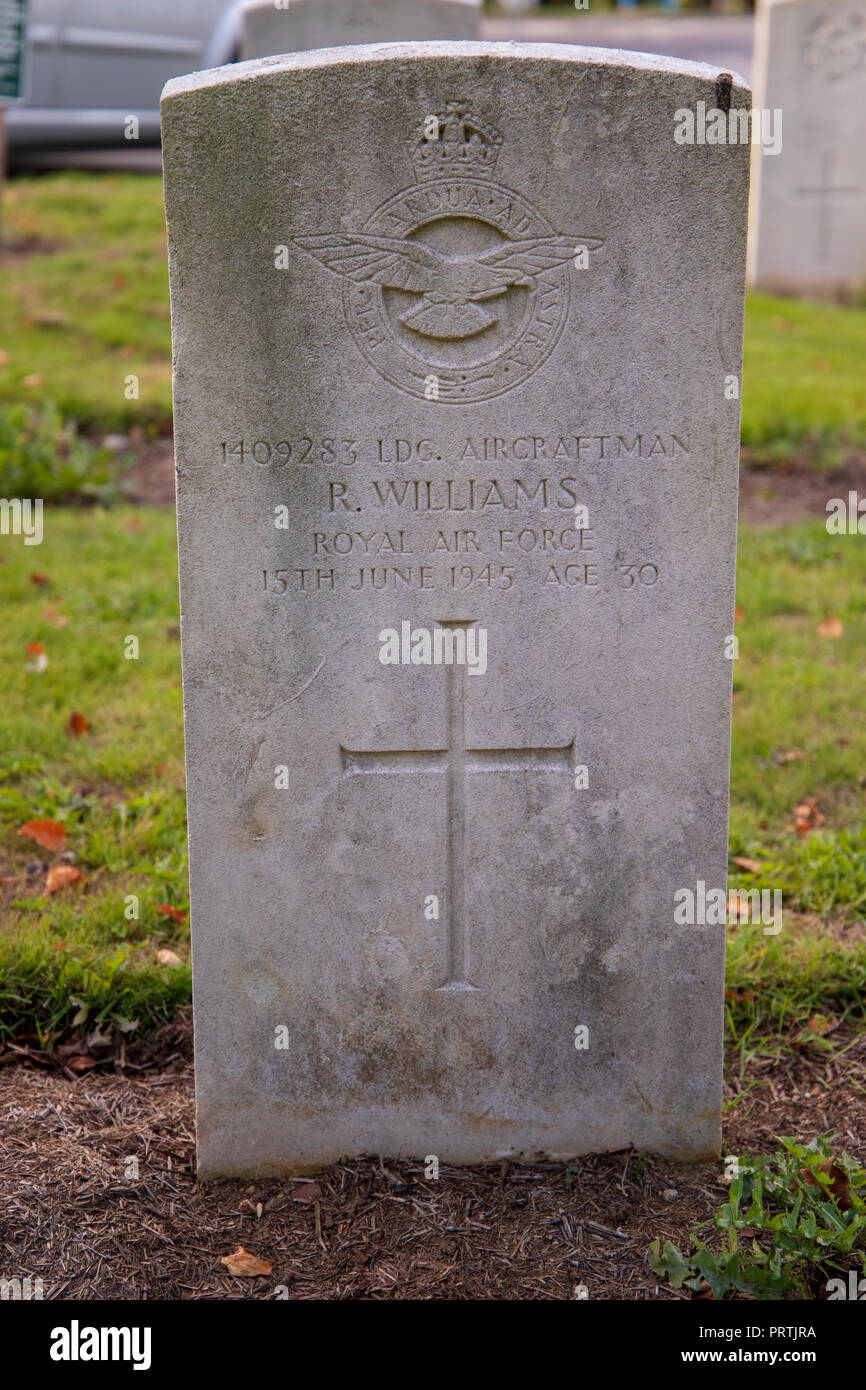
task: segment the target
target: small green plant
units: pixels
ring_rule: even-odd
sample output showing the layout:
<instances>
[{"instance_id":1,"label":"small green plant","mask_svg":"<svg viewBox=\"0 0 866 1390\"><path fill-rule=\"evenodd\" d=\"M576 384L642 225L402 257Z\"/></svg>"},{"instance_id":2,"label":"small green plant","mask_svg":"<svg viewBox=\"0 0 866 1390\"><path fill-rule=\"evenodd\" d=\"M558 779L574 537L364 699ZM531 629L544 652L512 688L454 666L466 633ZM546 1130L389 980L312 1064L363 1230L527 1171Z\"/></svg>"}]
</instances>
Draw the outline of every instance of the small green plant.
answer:
<instances>
[{"instance_id":1,"label":"small green plant","mask_svg":"<svg viewBox=\"0 0 866 1390\"><path fill-rule=\"evenodd\" d=\"M859 1264L866 1275L866 1172L845 1155L836 1155L825 1137L806 1145L780 1137L783 1148L772 1156L739 1163L727 1199L713 1223L703 1223L698 1232L713 1224L727 1234L726 1248L712 1249L694 1234L692 1251L687 1257L669 1240L661 1250L658 1238L651 1245L647 1260L654 1272L677 1288L687 1287L697 1292L708 1286L715 1300L737 1292L763 1299L814 1296L815 1283Z\"/></svg>"},{"instance_id":2,"label":"small green plant","mask_svg":"<svg viewBox=\"0 0 866 1390\"><path fill-rule=\"evenodd\" d=\"M107 450L95 448L80 437L73 426L64 423L57 409L49 403L38 406L19 404L0 409L0 493L5 497L41 498L45 503L78 498L105 502L116 499L117 491L111 454Z\"/></svg>"}]
</instances>

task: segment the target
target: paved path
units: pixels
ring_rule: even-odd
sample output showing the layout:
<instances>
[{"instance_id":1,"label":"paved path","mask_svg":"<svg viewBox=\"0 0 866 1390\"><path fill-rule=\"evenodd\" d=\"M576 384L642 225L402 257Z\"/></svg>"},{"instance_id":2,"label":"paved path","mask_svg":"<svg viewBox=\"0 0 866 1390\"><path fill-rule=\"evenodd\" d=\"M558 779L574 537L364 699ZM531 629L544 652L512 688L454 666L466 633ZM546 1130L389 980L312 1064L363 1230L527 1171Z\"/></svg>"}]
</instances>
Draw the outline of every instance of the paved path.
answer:
<instances>
[{"instance_id":1,"label":"paved path","mask_svg":"<svg viewBox=\"0 0 866 1390\"><path fill-rule=\"evenodd\" d=\"M516 40L534 42L556 42L628 49L701 61L738 74L749 80L751 69L753 20L751 16L673 15L644 15L638 13L598 16L583 14L570 18L518 17L488 18L482 22L482 37L491 40Z\"/></svg>"}]
</instances>

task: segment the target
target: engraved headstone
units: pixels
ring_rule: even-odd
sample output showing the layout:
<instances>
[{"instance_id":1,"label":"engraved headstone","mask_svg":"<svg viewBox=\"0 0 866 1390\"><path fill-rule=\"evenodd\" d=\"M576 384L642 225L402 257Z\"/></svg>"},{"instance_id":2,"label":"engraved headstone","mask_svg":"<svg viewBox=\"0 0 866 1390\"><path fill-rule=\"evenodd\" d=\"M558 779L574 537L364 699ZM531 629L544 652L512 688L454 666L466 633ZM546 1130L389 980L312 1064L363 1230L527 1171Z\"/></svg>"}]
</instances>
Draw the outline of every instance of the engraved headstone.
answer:
<instances>
[{"instance_id":1,"label":"engraved headstone","mask_svg":"<svg viewBox=\"0 0 866 1390\"><path fill-rule=\"evenodd\" d=\"M749 147L679 145L673 140L677 108L714 103L716 70L663 58L562 46L449 43L334 49L206 72L169 82L163 101L165 187L170 240L200 1173L285 1174L364 1152L461 1162L639 1146L673 1155L709 1155L720 1139L724 926L676 922L676 893L725 889L739 403Z\"/></svg>"},{"instance_id":2,"label":"engraved headstone","mask_svg":"<svg viewBox=\"0 0 866 1390\"><path fill-rule=\"evenodd\" d=\"M382 42L436 40L471 40L478 36L481 0L292 0L279 7L272 0L247 0L243 13L242 58L248 59L340 45L355 45Z\"/></svg>"},{"instance_id":3,"label":"engraved headstone","mask_svg":"<svg viewBox=\"0 0 866 1390\"><path fill-rule=\"evenodd\" d=\"M781 151L763 154L758 144L754 147L750 220L749 279L760 290L824 295L858 291L866 284L866 163L863 156L866 133L866 0L761 0L756 21L755 56L755 107L782 111Z\"/></svg>"}]
</instances>

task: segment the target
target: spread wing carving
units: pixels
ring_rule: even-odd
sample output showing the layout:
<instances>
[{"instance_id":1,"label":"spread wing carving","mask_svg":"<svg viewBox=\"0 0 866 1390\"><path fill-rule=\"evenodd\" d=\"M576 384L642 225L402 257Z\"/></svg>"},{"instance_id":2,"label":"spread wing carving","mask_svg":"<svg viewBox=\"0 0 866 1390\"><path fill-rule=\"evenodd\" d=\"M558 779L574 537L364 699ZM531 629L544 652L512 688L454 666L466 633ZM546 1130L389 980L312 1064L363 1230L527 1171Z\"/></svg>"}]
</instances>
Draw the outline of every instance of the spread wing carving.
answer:
<instances>
[{"instance_id":1,"label":"spread wing carving","mask_svg":"<svg viewBox=\"0 0 866 1390\"><path fill-rule=\"evenodd\" d=\"M372 281L384 287L424 294L435 287L441 270L447 264L446 259L428 247L406 240L358 233L344 234L335 233L323 236L298 236L295 243L311 254L334 273L359 282Z\"/></svg>"},{"instance_id":2,"label":"spread wing carving","mask_svg":"<svg viewBox=\"0 0 866 1390\"><path fill-rule=\"evenodd\" d=\"M594 250L603 244L603 239L556 235L505 242L486 252L446 257L421 242L359 233L296 237L294 242L335 274L360 283L371 281L384 287L422 295L422 303L400 315L400 321L413 330L426 336L452 339L473 336L499 321L478 303L502 295L513 286L534 287L537 276L574 258L578 247Z\"/></svg>"},{"instance_id":3,"label":"spread wing carving","mask_svg":"<svg viewBox=\"0 0 866 1390\"><path fill-rule=\"evenodd\" d=\"M574 258L579 247L595 250L603 244L603 239L574 236L553 235L545 237L526 239L507 242L475 257L479 265L502 273L503 281L506 274L521 273L523 283L532 282L537 275L554 268ZM511 278L505 283L519 283L522 281Z\"/></svg>"}]
</instances>

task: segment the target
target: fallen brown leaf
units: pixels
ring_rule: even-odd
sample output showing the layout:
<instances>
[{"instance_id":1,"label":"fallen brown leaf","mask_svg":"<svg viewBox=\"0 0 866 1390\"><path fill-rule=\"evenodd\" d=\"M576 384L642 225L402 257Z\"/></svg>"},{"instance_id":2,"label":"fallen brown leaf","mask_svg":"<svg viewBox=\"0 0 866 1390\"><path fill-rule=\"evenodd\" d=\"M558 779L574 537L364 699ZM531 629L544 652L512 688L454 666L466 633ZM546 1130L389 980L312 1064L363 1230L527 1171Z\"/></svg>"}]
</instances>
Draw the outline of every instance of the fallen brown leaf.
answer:
<instances>
[{"instance_id":1,"label":"fallen brown leaf","mask_svg":"<svg viewBox=\"0 0 866 1390\"><path fill-rule=\"evenodd\" d=\"M851 1206L849 1178L845 1171L831 1158L821 1165L818 1171L828 1174L831 1179L829 1191L842 1211L847 1211ZM809 1186L820 1187L820 1183L810 1170L804 1170L804 1180Z\"/></svg>"},{"instance_id":2,"label":"fallen brown leaf","mask_svg":"<svg viewBox=\"0 0 866 1390\"><path fill-rule=\"evenodd\" d=\"M61 823L48 819L36 819L21 826L18 831L18 835L34 839L45 848L52 852L56 852L64 848L65 840L65 826Z\"/></svg>"},{"instance_id":3,"label":"fallen brown leaf","mask_svg":"<svg viewBox=\"0 0 866 1390\"><path fill-rule=\"evenodd\" d=\"M819 1014L815 1014L808 1021L806 1026L812 1032L818 1036L822 1036L833 1029L838 1026L838 1021L835 1016L826 1016Z\"/></svg>"},{"instance_id":4,"label":"fallen brown leaf","mask_svg":"<svg viewBox=\"0 0 866 1390\"><path fill-rule=\"evenodd\" d=\"M75 737L79 737L88 732L90 727L88 721L85 716L77 712L72 712L66 726L66 731L68 735Z\"/></svg>"},{"instance_id":5,"label":"fallen brown leaf","mask_svg":"<svg viewBox=\"0 0 866 1390\"><path fill-rule=\"evenodd\" d=\"M168 916L172 920L180 924L184 924L188 913L188 909L180 909L168 904L158 904L155 909L162 914Z\"/></svg>"},{"instance_id":6,"label":"fallen brown leaf","mask_svg":"<svg viewBox=\"0 0 866 1390\"><path fill-rule=\"evenodd\" d=\"M253 1277L271 1274L273 1267L273 1262L262 1260L246 1251L243 1246L238 1246L236 1250L230 1254L220 1258L220 1262L224 1264L232 1275L247 1277Z\"/></svg>"},{"instance_id":7,"label":"fallen brown leaf","mask_svg":"<svg viewBox=\"0 0 866 1390\"><path fill-rule=\"evenodd\" d=\"M818 808L817 798L807 798L802 802L794 807L794 828L798 834L805 835L822 824L825 818Z\"/></svg>"},{"instance_id":8,"label":"fallen brown leaf","mask_svg":"<svg viewBox=\"0 0 866 1390\"><path fill-rule=\"evenodd\" d=\"M737 921L748 920L750 912L750 899L746 896L742 896L737 890L728 894L727 903L727 911L728 921L732 918Z\"/></svg>"},{"instance_id":9,"label":"fallen brown leaf","mask_svg":"<svg viewBox=\"0 0 866 1390\"><path fill-rule=\"evenodd\" d=\"M50 895L62 889L75 883L83 882L83 876L79 869L73 865L61 864L50 867L48 872L45 889L46 895Z\"/></svg>"},{"instance_id":10,"label":"fallen brown leaf","mask_svg":"<svg viewBox=\"0 0 866 1390\"><path fill-rule=\"evenodd\" d=\"M34 572L29 575L30 582L38 586L43 587L50 586L51 582L48 576L42 572Z\"/></svg>"},{"instance_id":11,"label":"fallen brown leaf","mask_svg":"<svg viewBox=\"0 0 866 1390\"><path fill-rule=\"evenodd\" d=\"M755 873L759 872L762 867L761 861L740 857L736 857L731 861L738 866L745 869L750 872Z\"/></svg>"},{"instance_id":12,"label":"fallen brown leaf","mask_svg":"<svg viewBox=\"0 0 866 1390\"><path fill-rule=\"evenodd\" d=\"M836 640L840 638L844 635L844 627L840 619L835 617L831 617L820 623L817 628L817 632L820 637L827 639Z\"/></svg>"},{"instance_id":13,"label":"fallen brown leaf","mask_svg":"<svg viewBox=\"0 0 866 1390\"><path fill-rule=\"evenodd\" d=\"M29 316L26 321L30 324L37 326L56 327L63 327L67 325L69 321L67 316L63 311L47 309L36 312Z\"/></svg>"},{"instance_id":14,"label":"fallen brown leaf","mask_svg":"<svg viewBox=\"0 0 866 1390\"><path fill-rule=\"evenodd\" d=\"M26 654L30 660L25 667L29 670L40 673L47 668L48 660L45 647L41 642L33 642L27 645Z\"/></svg>"},{"instance_id":15,"label":"fallen brown leaf","mask_svg":"<svg viewBox=\"0 0 866 1390\"><path fill-rule=\"evenodd\" d=\"M76 1073L80 1073L90 1069L97 1065L97 1059L92 1057L80 1054L76 1054L66 1059L65 1065Z\"/></svg>"}]
</instances>

